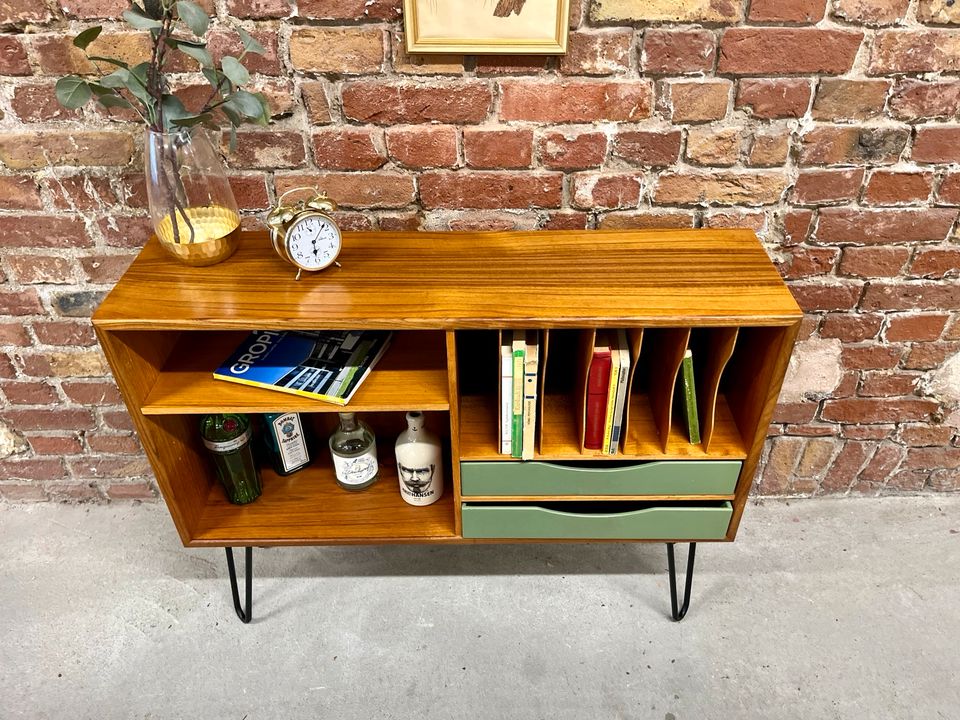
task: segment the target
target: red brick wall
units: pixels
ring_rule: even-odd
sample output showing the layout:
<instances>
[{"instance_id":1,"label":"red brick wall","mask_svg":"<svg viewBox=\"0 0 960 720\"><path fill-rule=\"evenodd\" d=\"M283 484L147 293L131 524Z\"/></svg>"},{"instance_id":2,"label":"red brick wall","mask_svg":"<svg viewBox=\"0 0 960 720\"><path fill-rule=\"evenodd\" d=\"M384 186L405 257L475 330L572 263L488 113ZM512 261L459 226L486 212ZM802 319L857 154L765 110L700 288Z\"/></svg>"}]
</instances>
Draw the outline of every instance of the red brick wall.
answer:
<instances>
[{"instance_id":1,"label":"red brick wall","mask_svg":"<svg viewBox=\"0 0 960 720\"><path fill-rule=\"evenodd\" d=\"M960 397L960 246L955 235L960 192L960 4L934 0L575 0L567 57L409 57L403 52L398 0L300 0L296 10L285 0L217 0L216 45L224 51L228 14L241 19L270 50L254 67L277 115L274 127L245 132L232 162L238 199L250 211L263 210L278 189L320 181L346 208L340 220L347 228L386 229L709 227L744 225L757 229L808 316L772 433L758 490L767 494L866 493L960 489L957 404ZM13 500L150 497L150 474L88 325L91 311L132 257L146 233L138 127L86 110L78 114L58 107L52 96L56 77L82 67L68 39L86 24L108 18L100 48L131 57L143 52L144 37L115 22L125 0L6 0L0 4L0 390L4 400L0 441L0 496ZM177 85L190 86L199 80L184 74Z\"/></svg>"}]
</instances>

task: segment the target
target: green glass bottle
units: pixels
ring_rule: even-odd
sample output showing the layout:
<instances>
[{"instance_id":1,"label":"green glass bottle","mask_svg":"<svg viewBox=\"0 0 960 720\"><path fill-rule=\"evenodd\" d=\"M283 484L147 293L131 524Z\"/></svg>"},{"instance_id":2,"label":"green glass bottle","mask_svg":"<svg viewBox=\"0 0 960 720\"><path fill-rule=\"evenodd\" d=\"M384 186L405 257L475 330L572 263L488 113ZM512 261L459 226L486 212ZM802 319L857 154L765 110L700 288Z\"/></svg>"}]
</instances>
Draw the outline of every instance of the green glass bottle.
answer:
<instances>
[{"instance_id":1,"label":"green glass bottle","mask_svg":"<svg viewBox=\"0 0 960 720\"><path fill-rule=\"evenodd\" d=\"M249 417L242 414L211 414L203 417L201 421L201 433L204 444L212 456L217 473L231 503L245 504L253 501L261 495L261 478L254 459L251 445L252 429Z\"/></svg>"}]
</instances>

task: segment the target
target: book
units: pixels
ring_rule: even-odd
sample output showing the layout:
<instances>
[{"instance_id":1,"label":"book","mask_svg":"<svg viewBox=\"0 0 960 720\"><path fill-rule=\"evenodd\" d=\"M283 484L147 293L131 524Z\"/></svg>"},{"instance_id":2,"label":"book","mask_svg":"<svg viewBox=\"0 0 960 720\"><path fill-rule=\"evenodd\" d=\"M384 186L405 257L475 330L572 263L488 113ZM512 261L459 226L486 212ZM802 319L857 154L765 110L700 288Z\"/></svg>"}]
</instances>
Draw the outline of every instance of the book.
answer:
<instances>
[{"instance_id":1,"label":"book","mask_svg":"<svg viewBox=\"0 0 960 720\"><path fill-rule=\"evenodd\" d=\"M513 371L512 336L505 331L501 336L500 359L500 391L499 402L500 416L499 433L501 454L512 455L513 386Z\"/></svg>"},{"instance_id":2,"label":"book","mask_svg":"<svg viewBox=\"0 0 960 720\"><path fill-rule=\"evenodd\" d=\"M523 413L523 441L521 453L521 458L525 460L532 460L534 456L539 358L539 339L537 331L527 331L526 336L526 342L524 366Z\"/></svg>"},{"instance_id":3,"label":"book","mask_svg":"<svg viewBox=\"0 0 960 720\"><path fill-rule=\"evenodd\" d=\"M585 448L598 450L602 448L604 423L606 415L606 405L609 388L609 380L611 365L611 354L609 345L602 336L598 333L589 367L587 381Z\"/></svg>"},{"instance_id":4,"label":"book","mask_svg":"<svg viewBox=\"0 0 960 720\"><path fill-rule=\"evenodd\" d=\"M692 351L688 348L683 356L682 367L682 392L689 438L691 444L700 444L700 434L694 376Z\"/></svg>"},{"instance_id":5,"label":"book","mask_svg":"<svg viewBox=\"0 0 960 720\"><path fill-rule=\"evenodd\" d=\"M390 344L392 333L383 331L269 331L253 331L213 373L215 379L238 383L307 397L343 406L347 404L378 362Z\"/></svg>"},{"instance_id":6,"label":"book","mask_svg":"<svg viewBox=\"0 0 960 720\"><path fill-rule=\"evenodd\" d=\"M525 332L521 331L513 331L512 338L512 353L513 357L512 380L512 411L511 456L519 459L522 455L523 435L523 393L524 359L526 348Z\"/></svg>"},{"instance_id":7,"label":"book","mask_svg":"<svg viewBox=\"0 0 960 720\"><path fill-rule=\"evenodd\" d=\"M609 450L610 454L616 454L620 443L625 412L628 401L629 389L628 385L631 363L630 348L626 331L621 329L616 332L616 340L619 352L620 370L611 441Z\"/></svg>"},{"instance_id":8,"label":"book","mask_svg":"<svg viewBox=\"0 0 960 720\"><path fill-rule=\"evenodd\" d=\"M601 449L603 453L610 454L615 410L619 384L620 362L620 351L615 339L615 332L608 335L610 344L611 364L609 378Z\"/></svg>"}]
</instances>

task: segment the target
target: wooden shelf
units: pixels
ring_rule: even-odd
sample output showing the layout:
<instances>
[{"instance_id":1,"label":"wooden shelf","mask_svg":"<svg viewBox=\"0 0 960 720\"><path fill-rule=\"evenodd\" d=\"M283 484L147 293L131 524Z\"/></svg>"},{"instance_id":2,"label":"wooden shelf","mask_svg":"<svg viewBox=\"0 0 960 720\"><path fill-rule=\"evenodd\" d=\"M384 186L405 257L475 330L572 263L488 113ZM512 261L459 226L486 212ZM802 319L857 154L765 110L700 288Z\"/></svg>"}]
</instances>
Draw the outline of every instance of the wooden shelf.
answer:
<instances>
[{"instance_id":1,"label":"wooden shelf","mask_svg":"<svg viewBox=\"0 0 960 720\"><path fill-rule=\"evenodd\" d=\"M444 335L438 331L395 331L390 347L358 390L347 408L304 397L214 379L212 373L246 336L248 332L219 331L183 333L160 372L141 409L144 415L213 413L218 412L258 413L267 412L337 412L346 409L359 412L370 411L449 410L449 396Z\"/></svg>"},{"instance_id":2,"label":"wooden shelf","mask_svg":"<svg viewBox=\"0 0 960 720\"><path fill-rule=\"evenodd\" d=\"M544 398L542 424L542 451L535 454L536 460L599 460L732 459L743 460L747 454L725 397L718 396L714 436L709 453L705 453L701 445L690 445L681 418L675 418L668 441L668 450L664 454L647 395L634 394L631 398L629 425L624 452L613 455L607 455L595 450L580 452L575 403L566 395L548 395ZM515 459L499 454L497 444L497 423L496 398L492 396L462 396L461 401L461 459L467 461L493 460L510 461Z\"/></svg>"},{"instance_id":3,"label":"wooden shelf","mask_svg":"<svg viewBox=\"0 0 960 720\"><path fill-rule=\"evenodd\" d=\"M347 491L337 486L328 454L322 454L313 465L291 476L279 477L270 469L262 469L263 493L255 502L240 506L229 503L219 482L212 482L206 505L187 545L191 546L260 544L283 545L426 542L456 539L453 493L448 485L440 500L426 507L412 507L400 497L394 459L384 454L380 458L380 480L365 491Z\"/></svg>"}]
</instances>

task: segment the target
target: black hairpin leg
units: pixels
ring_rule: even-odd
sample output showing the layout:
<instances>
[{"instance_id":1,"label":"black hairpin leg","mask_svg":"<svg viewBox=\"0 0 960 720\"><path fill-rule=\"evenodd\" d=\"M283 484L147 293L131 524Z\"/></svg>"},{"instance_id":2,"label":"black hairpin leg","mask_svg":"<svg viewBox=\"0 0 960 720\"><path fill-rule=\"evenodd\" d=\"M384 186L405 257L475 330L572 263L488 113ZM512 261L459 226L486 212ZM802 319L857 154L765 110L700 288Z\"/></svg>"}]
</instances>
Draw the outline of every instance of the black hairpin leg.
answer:
<instances>
[{"instance_id":1,"label":"black hairpin leg","mask_svg":"<svg viewBox=\"0 0 960 720\"><path fill-rule=\"evenodd\" d=\"M683 619L687 612L690 603L696 548L696 542L689 544L685 582L684 598L682 606L678 608L676 573L674 551L674 543L667 543L668 563L672 618L675 622Z\"/></svg>"},{"instance_id":2,"label":"black hairpin leg","mask_svg":"<svg viewBox=\"0 0 960 720\"><path fill-rule=\"evenodd\" d=\"M245 547L245 594L246 608L241 607L237 582L236 571L232 547L225 547L232 594L236 614L243 623L249 623L252 618L252 547Z\"/></svg>"}]
</instances>

